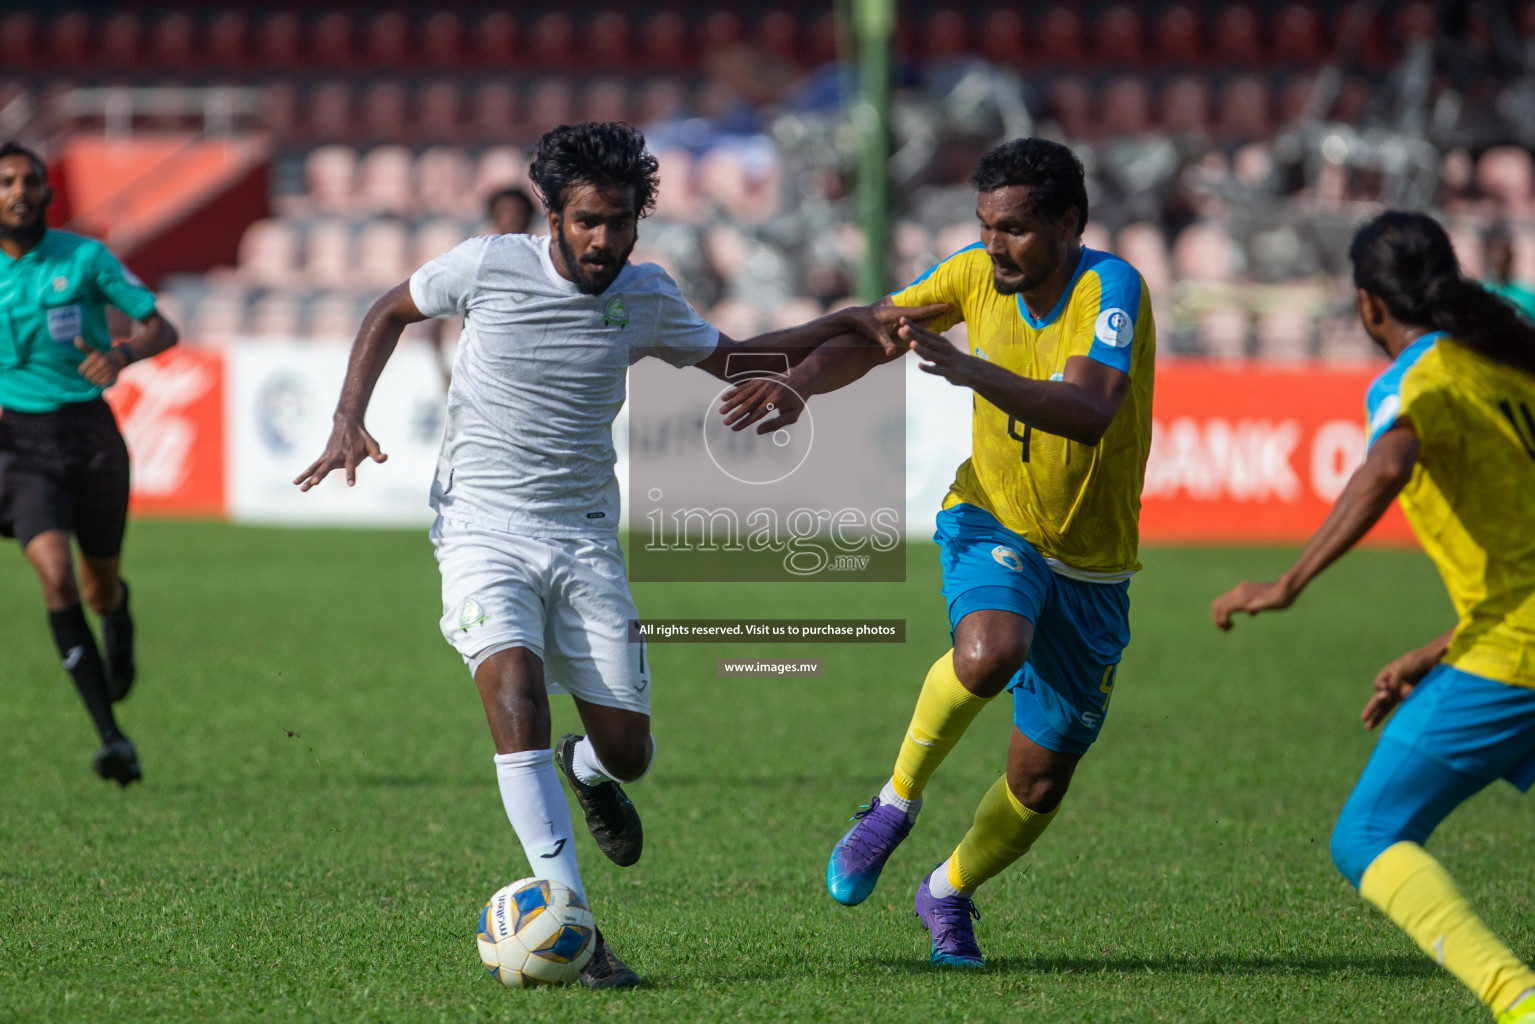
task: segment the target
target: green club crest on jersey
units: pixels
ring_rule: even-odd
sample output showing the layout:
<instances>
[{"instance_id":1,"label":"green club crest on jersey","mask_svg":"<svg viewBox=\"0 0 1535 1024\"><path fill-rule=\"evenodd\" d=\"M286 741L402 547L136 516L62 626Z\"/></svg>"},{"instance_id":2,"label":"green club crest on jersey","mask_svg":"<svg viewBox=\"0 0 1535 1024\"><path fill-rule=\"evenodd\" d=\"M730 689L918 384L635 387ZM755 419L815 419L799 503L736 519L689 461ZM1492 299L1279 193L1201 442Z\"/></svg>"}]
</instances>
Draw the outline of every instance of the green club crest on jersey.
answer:
<instances>
[{"instance_id":1,"label":"green club crest on jersey","mask_svg":"<svg viewBox=\"0 0 1535 1024\"><path fill-rule=\"evenodd\" d=\"M612 326L625 327L630 322L626 307L621 296L614 296L607 304L603 311L602 318L605 324Z\"/></svg>"},{"instance_id":2,"label":"green club crest on jersey","mask_svg":"<svg viewBox=\"0 0 1535 1024\"><path fill-rule=\"evenodd\" d=\"M474 626L482 623L486 620L486 616L482 609L473 598L466 598L461 607L459 618L459 626L461 630L466 632Z\"/></svg>"}]
</instances>

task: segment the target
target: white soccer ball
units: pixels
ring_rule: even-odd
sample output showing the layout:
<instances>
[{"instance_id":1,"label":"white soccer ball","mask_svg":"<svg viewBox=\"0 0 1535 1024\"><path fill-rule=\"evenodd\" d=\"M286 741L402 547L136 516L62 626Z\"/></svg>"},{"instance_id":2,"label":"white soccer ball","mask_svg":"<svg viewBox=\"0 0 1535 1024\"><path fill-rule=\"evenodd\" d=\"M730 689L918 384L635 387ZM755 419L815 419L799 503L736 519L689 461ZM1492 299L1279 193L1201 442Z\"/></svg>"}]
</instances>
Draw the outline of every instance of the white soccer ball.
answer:
<instances>
[{"instance_id":1,"label":"white soccer ball","mask_svg":"<svg viewBox=\"0 0 1535 1024\"><path fill-rule=\"evenodd\" d=\"M490 975L508 988L574 983L592 957L596 941L596 926L591 912L580 896L563 883L528 877L499 889L481 911L477 940L481 958Z\"/></svg>"}]
</instances>

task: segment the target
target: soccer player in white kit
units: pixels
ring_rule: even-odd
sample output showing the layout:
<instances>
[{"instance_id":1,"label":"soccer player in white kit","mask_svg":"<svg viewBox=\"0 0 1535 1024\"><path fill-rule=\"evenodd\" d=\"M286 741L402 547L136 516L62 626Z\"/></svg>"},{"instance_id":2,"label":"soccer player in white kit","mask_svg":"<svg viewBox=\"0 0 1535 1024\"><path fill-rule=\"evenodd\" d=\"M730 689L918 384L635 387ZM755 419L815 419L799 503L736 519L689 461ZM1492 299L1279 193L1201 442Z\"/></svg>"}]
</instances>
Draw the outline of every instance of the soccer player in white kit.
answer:
<instances>
[{"instance_id":1,"label":"soccer player in white kit","mask_svg":"<svg viewBox=\"0 0 1535 1024\"><path fill-rule=\"evenodd\" d=\"M362 424L370 394L405 324L463 313L465 324L449 392L447 424L430 502L438 514L431 533L443 579L442 632L470 668L487 711L502 801L535 876L563 882L585 897L575 855L571 817L555 770L557 762L582 805L589 830L606 856L624 867L640 858L642 835L639 816L618 784L646 774L655 751L649 730L650 672L643 643L629 643L629 620L637 618L618 541L619 497L610 427L625 400L627 367L647 354L724 378L730 353L783 353L795 364L822 343L896 345L891 333L902 316L923 320L948 308L854 307L744 342L731 340L698 317L660 266L628 263L640 219L654 207L658 167L638 130L616 122L559 127L543 136L529 174L548 212L550 237L510 234L472 238L427 264L372 305L356 338L326 452L294 481L305 491L339 468L351 486L359 463L387 458ZM581 979L590 987L626 987L640 982L598 933L598 948ZM548 692L571 694L588 734L564 736L552 750Z\"/></svg>"}]
</instances>

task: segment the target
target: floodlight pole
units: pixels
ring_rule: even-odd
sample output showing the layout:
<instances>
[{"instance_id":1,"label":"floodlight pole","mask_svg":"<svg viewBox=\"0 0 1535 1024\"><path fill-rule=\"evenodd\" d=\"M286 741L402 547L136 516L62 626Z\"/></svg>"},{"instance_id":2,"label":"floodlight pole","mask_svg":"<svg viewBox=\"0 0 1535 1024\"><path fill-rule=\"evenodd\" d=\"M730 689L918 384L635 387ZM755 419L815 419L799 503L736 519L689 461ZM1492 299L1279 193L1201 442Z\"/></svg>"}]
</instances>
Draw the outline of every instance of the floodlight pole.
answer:
<instances>
[{"instance_id":1,"label":"floodlight pole","mask_svg":"<svg viewBox=\"0 0 1535 1024\"><path fill-rule=\"evenodd\" d=\"M853 0L853 25L857 39L860 91L851 119L860 136L859 203L860 222L867 247L859 277L857 292L861 302L874 302L887 294L886 257L889 234L889 148L891 53L896 15L896 0Z\"/></svg>"}]
</instances>

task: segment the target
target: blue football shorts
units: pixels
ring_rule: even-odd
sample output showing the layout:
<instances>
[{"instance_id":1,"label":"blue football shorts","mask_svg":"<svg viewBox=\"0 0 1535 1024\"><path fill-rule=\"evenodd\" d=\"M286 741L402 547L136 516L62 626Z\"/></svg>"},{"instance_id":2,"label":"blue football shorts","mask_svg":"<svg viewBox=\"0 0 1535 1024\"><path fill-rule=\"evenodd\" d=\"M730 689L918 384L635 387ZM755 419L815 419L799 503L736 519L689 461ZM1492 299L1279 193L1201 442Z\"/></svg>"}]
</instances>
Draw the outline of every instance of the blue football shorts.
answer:
<instances>
[{"instance_id":1,"label":"blue football shorts","mask_svg":"<svg viewBox=\"0 0 1535 1024\"><path fill-rule=\"evenodd\" d=\"M1014 699L1014 724L1028 739L1052 751L1077 754L1085 752L1097 737L1106 716L1121 656L1130 639L1128 581L1105 583L1079 581L1053 572L1035 547L979 506L963 503L939 512L935 539L939 545L951 634L966 615L977 610L1002 610L1021 615L1034 626L1034 638L1024 665L1007 685Z\"/></svg>"},{"instance_id":2,"label":"blue football shorts","mask_svg":"<svg viewBox=\"0 0 1535 1024\"><path fill-rule=\"evenodd\" d=\"M1448 813L1492 782L1503 778L1524 792L1535 782L1535 689L1507 684L1441 664L1425 675L1386 726L1360 778L1346 802L1332 836L1331 850L1336 867L1357 887L1366 868L1387 848L1401 841L1424 842Z\"/></svg>"}]
</instances>

